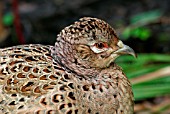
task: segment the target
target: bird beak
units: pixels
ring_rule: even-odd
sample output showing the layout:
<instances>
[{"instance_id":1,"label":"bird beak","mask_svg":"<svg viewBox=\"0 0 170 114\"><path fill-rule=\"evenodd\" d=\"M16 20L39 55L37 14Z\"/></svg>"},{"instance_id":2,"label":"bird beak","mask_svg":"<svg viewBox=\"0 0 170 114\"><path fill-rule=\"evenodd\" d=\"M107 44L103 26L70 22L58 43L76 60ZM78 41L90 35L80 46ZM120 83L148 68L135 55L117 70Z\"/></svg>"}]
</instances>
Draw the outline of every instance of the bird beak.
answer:
<instances>
[{"instance_id":1,"label":"bird beak","mask_svg":"<svg viewBox=\"0 0 170 114\"><path fill-rule=\"evenodd\" d=\"M115 53L121 55L128 54L134 56L136 59L137 57L137 56L133 49L128 46L124 44L123 43L123 42L119 40L120 41L116 44L121 48L114 52Z\"/></svg>"}]
</instances>

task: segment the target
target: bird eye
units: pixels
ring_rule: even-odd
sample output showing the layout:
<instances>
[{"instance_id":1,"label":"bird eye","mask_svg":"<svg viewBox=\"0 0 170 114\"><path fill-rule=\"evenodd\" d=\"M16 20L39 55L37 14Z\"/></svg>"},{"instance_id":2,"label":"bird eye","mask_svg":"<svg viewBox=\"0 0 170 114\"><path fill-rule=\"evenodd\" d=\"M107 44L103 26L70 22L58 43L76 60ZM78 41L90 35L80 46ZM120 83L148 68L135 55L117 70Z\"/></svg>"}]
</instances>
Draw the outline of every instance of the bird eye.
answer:
<instances>
[{"instance_id":1,"label":"bird eye","mask_svg":"<svg viewBox=\"0 0 170 114\"><path fill-rule=\"evenodd\" d=\"M108 47L107 43L103 42L99 42L101 43L95 43L95 45L98 49L107 48L108 48Z\"/></svg>"}]
</instances>

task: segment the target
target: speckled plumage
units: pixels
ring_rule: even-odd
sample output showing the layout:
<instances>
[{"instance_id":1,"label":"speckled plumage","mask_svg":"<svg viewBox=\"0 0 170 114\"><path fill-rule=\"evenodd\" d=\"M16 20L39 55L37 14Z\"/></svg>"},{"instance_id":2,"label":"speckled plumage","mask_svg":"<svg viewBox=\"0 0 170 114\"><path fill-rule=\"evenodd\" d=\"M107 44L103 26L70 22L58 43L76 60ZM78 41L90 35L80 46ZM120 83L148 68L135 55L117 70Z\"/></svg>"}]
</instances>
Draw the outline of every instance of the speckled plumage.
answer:
<instances>
[{"instance_id":1,"label":"speckled plumage","mask_svg":"<svg viewBox=\"0 0 170 114\"><path fill-rule=\"evenodd\" d=\"M36 44L14 46L2 49L0 49L0 113L13 114L29 114L33 113L44 114L84 114L88 113L93 114L133 114L133 95L130 83L120 67L119 67L113 62L120 54L132 54L131 48L126 52L121 50L119 53L119 48L123 48L122 43L120 43L113 29L106 23L100 19L85 17L62 30L57 37L57 40L54 46L48 46ZM106 44L98 44L101 42Z\"/></svg>"}]
</instances>

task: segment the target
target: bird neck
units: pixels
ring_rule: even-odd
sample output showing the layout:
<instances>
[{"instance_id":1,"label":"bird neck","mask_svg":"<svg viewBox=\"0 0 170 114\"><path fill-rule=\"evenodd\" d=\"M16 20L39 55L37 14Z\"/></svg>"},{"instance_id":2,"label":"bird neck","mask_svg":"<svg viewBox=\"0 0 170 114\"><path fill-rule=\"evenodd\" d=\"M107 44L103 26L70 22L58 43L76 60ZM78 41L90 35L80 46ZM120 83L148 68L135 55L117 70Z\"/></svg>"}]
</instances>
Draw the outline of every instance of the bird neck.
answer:
<instances>
[{"instance_id":1,"label":"bird neck","mask_svg":"<svg viewBox=\"0 0 170 114\"><path fill-rule=\"evenodd\" d=\"M89 64L84 62L80 60L76 56L76 50L74 48L73 44L67 43L69 42L63 41L65 40L61 38L57 38L57 40L54 47L53 45L50 50L51 51L51 55L58 64L59 64L69 72L76 74L78 76L86 78L95 77L99 74L101 70L99 69L89 67Z\"/></svg>"}]
</instances>

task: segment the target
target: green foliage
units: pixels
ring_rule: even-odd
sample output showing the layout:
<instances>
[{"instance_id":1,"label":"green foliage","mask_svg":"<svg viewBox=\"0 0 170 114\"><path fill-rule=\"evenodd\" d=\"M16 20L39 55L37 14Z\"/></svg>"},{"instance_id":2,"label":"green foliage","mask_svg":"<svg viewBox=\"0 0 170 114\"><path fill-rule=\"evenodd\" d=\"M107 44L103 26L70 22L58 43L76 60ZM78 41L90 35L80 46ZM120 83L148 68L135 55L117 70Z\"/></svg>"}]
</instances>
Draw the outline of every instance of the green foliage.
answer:
<instances>
[{"instance_id":1,"label":"green foliage","mask_svg":"<svg viewBox=\"0 0 170 114\"><path fill-rule=\"evenodd\" d=\"M141 27L137 28L133 28L135 29L127 28L123 31L122 36L125 38L123 39L128 39L129 37L133 37L138 38L142 40L146 40L151 36L151 32L149 28L144 27Z\"/></svg>"},{"instance_id":2,"label":"green foliage","mask_svg":"<svg viewBox=\"0 0 170 114\"><path fill-rule=\"evenodd\" d=\"M146 98L150 98L164 95L170 94L170 76L168 76L166 77L158 78L153 80L144 82L139 84L136 84L131 87L133 87L134 97L135 95L135 100L141 100Z\"/></svg>"},{"instance_id":3,"label":"green foliage","mask_svg":"<svg viewBox=\"0 0 170 114\"><path fill-rule=\"evenodd\" d=\"M162 11L157 9L158 10L153 10L145 12L135 15L131 17L130 22L132 24L137 24L144 25L154 21L158 19L162 16L163 12Z\"/></svg>"},{"instance_id":4,"label":"green foliage","mask_svg":"<svg viewBox=\"0 0 170 114\"><path fill-rule=\"evenodd\" d=\"M162 11L160 10L154 10L150 11L138 14L131 17L130 21L130 25L122 32L121 36L126 40L131 37L138 38L145 41L146 40L152 35L151 30L144 25L146 25L155 21L159 19L162 15Z\"/></svg>"},{"instance_id":5,"label":"green foliage","mask_svg":"<svg viewBox=\"0 0 170 114\"><path fill-rule=\"evenodd\" d=\"M14 18L13 14L11 13L6 13L3 17L3 24L7 26L11 26L13 24Z\"/></svg>"},{"instance_id":6,"label":"green foliage","mask_svg":"<svg viewBox=\"0 0 170 114\"><path fill-rule=\"evenodd\" d=\"M152 77L150 80L149 78L143 81L135 83L134 84L133 79L138 78L142 80L146 75L151 76L147 74L158 71L163 68L166 68L170 66L170 55L156 54L139 54L137 59L135 59L131 56L123 56L119 58L118 58L116 62L121 66L128 77L128 78L132 80L132 85L134 93L135 99L136 101L148 98L150 98L158 96L167 95L167 94L170 95L170 74L166 76L158 76Z\"/></svg>"},{"instance_id":7,"label":"green foliage","mask_svg":"<svg viewBox=\"0 0 170 114\"><path fill-rule=\"evenodd\" d=\"M138 58L135 59L131 56L122 56L120 57L116 60L121 67L122 65L123 70L125 71L127 75L130 79L133 78L137 77L141 75L143 75L150 72L154 71L167 66L170 65L170 55L156 54L138 54Z\"/></svg>"}]
</instances>

